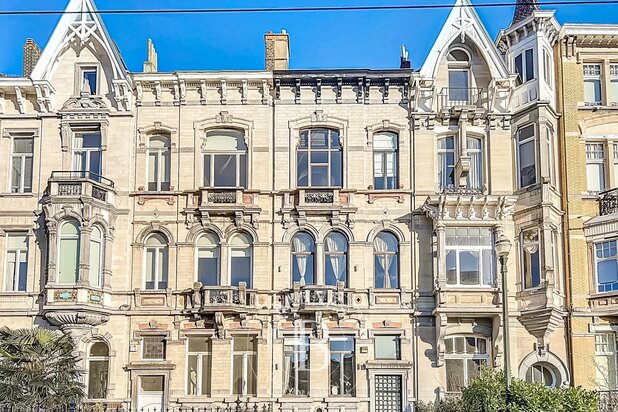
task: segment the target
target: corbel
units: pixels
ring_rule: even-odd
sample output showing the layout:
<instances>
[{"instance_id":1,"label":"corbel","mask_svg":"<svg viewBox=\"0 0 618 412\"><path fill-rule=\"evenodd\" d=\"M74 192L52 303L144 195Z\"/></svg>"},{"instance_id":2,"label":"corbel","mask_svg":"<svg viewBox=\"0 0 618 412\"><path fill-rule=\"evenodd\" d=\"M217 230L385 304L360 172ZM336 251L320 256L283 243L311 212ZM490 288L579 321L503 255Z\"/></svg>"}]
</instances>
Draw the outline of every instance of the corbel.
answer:
<instances>
[{"instance_id":1,"label":"corbel","mask_svg":"<svg viewBox=\"0 0 618 412\"><path fill-rule=\"evenodd\" d=\"M162 92L161 89L161 85L160 81L155 81L155 85L154 83L155 89L155 105L160 106L161 104L161 96Z\"/></svg>"},{"instance_id":2,"label":"corbel","mask_svg":"<svg viewBox=\"0 0 618 412\"><path fill-rule=\"evenodd\" d=\"M15 87L16 97L19 112L23 114L25 113L24 100L24 94L22 94L22 92L21 87L17 86Z\"/></svg>"},{"instance_id":3,"label":"corbel","mask_svg":"<svg viewBox=\"0 0 618 412\"><path fill-rule=\"evenodd\" d=\"M243 104L247 104L248 96L248 80L244 79L243 81L242 79L241 94L241 103Z\"/></svg>"},{"instance_id":4,"label":"corbel","mask_svg":"<svg viewBox=\"0 0 618 412\"><path fill-rule=\"evenodd\" d=\"M363 101L363 79L361 78L358 79L357 98L357 103L362 103Z\"/></svg>"},{"instance_id":5,"label":"corbel","mask_svg":"<svg viewBox=\"0 0 618 412\"><path fill-rule=\"evenodd\" d=\"M275 79L275 99L280 99L280 95L281 85L280 79Z\"/></svg>"},{"instance_id":6,"label":"corbel","mask_svg":"<svg viewBox=\"0 0 618 412\"><path fill-rule=\"evenodd\" d=\"M136 82L136 104L137 106L141 106L142 105L143 91L143 86L141 82Z\"/></svg>"},{"instance_id":7,"label":"corbel","mask_svg":"<svg viewBox=\"0 0 618 412\"><path fill-rule=\"evenodd\" d=\"M295 103L297 104L301 103L301 79L296 79L295 84Z\"/></svg>"},{"instance_id":8,"label":"corbel","mask_svg":"<svg viewBox=\"0 0 618 412\"><path fill-rule=\"evenodd\" d=\"M223 105L227 104L227 81L224 79L223 78L220 82L220 89L221 97L220 101Z\"/></svg>"},{"instance_id":9,"label":"corbel","mask_svg":"<svg viewBox=\"0 0 618 412\"><path fill-rule=\"evenodd\" d=\"M34 86L36 94L36 99L39 106L39 110L44 113L48 112L45 100L45 98L43 90L41 89L41 85L37 84L34 85Z\"/></svg>"},{"instance_id":10,"label":"corbel","mask_svg":"<svg viewBox=\"0 0 618 412\"><path fill-rule=\"evenodd\" d=\"M372 79L367 78L365 84L365 91L364 95L365 99L365 103L369 103L370 94L371 80Z\"/></svg>"},{"instance_id":11,"label":"corbel","mask_svg":"<svg viewBox=\"0 0 618 412\"><path fill-rule=\"evenodd\" d=\"M316 79L316 103L319 104L321 103L322 83L322 82L320 78Z\"/></svg>"},{"instance_id":12,"label":"corbel","mask_svg":"<svg viewBox=\"0 0 618 412\"><path fill-rule=\"evenodd\" d=\"M390 79L388 78L387 77L384 81L383 101L383 103L388 103L389 101L389 93Z\"/></svg>"},{"instance_id":13,"label":"corbel","mask_svg":"<svg viewBox=\"0 0 618 412\"><path fill-rule=\"evenodd\" d=\"M266 79L263 79L262 82L262 104L268 104L269 100L269 90L268 83Z\"/></svg>"},{"instance_id":14,"label":"corbel","mask_svg":"<svg viewBox=\"0 0 618 412\"><path fill-rule=\"evenodd\" d=\"M199 88L200 96L200 103L202 104L206 104L206 99L207 93L206 82L205 80L201 80L200 83L200 90Z\"/></svg>"},{"instance_id":15,"label":"corbel","mask_svg":"<svg viewBox=\"0 0 618 412\"><path fill-rule=\"evenodd\" d=\"M337 78L336 100L337 103L341 103L342 101L342 91L343 85L342 78Z\"/></svg>"},{"instance_id":16,"label":"corbel","mask_svg":"<svg viewBox=\"0 0 618 412\"><path fill-rule=\"evenodd\" d=\"M186 84L185 80L181 80L179 81L180 91L180 104L185 104L186 102Z\"/></svg>"},{"instance_id":17,"label":"corbel","mask_svg":"<svg viewBox=\"0 0 618 412\"><path fill-rule=\"evenodd\" d=\"M174 81L173 84L174 102L175 105L179 105L180 103L180 87L178 82Z\"/></svg>"}]
</instances>

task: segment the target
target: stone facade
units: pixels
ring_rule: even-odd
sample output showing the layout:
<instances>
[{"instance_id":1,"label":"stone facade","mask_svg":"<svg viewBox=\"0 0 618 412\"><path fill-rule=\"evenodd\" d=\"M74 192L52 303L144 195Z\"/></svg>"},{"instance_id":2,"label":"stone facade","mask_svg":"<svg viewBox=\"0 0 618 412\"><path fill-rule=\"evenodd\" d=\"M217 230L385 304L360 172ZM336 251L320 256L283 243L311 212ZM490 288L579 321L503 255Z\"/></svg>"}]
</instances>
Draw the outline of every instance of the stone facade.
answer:
<instances>
[{"instance_id":1,"label":"stone facade","mask_svg":"<svg viewBox=\"0 0 618 412\"><path fill-rule=\"evenodd\" d=\"M568 284L565 279L563 209L559 164L559 130L554 53L560 29L552 13L531 7L493 43L475 11L466 0L457 1L421 70L288 70L289 49L287 33L265 35L267 71L157 73L155 49L151 46L147 73L128 73L91 0L72 0L63 15L30 78L0 78L0 155L12 163L0 170L0 264L3 287L0 300L0 324L12 327L52 327L72 335L83 357L90 400L139 408L218 406L238 399L269 404L281 411L386 411L413 408L417 400L429 401L455 394L477 373L479 365L504 366L503 328L509 325L512 375L559 386L571 383L566 328ZM493 245L504 236L514 245L505 268L509 312L503 316L501 267Z\"/></svg>"}]
</instances>

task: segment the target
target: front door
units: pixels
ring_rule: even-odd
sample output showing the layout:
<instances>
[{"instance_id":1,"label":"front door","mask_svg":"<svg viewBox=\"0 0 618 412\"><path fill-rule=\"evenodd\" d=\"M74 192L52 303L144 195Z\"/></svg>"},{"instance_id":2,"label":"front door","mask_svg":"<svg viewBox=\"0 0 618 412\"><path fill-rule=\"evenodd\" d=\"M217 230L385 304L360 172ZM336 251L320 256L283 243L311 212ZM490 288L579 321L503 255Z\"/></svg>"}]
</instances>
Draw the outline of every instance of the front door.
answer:
<instances>
[{"instance_id":1,"label":"front door","mask_svg":"<svg viewBox=\"0 0 618 412\"><path fill-rule=\"evenodd\" d=\"M402 412L402 375L375 375L375 412Z\"/></svg>"},{"instance_id":2,"label":"front door","mask_svg":"<svg viewBox=\"0 0 618 412\"><path fill-rule=\"evenodd\" d=\"M154 412L163 410L164 402L164 376L141 376L139 379L139 387L137 404L138 412Z\"/></svg>"}]
</instances>

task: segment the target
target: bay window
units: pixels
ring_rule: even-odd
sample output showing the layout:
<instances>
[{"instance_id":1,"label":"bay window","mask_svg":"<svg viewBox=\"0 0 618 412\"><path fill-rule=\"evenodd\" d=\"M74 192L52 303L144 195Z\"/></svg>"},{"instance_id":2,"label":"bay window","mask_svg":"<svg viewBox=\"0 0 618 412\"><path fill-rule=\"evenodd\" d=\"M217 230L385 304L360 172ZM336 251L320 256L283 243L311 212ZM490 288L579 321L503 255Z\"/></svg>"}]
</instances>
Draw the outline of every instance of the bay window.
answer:
<instances>
[{"instance_id":1,"label":"bay window","mask_svg":"<svg viewBox=\"0 0 618 412\"><path fill-rule=\"evenodd\" d=\"M597 333L595 336L595 354L594 361L596 369L596 382L599 390L605 391L618 389L618 381L617 348L616 333Z\"/></svg>"},{"instance_id":2,"label":"bay window","mask_svg":"<svg viewBox=\"0 0 618 412\"><path fill-rule=\"evenodd\" d=\"M170 138L166 136L156 136L150 138L147 151L148 153L148 191L170 191L170 159L171 155L170 150Z\"/></svg>"},{"instance_id":3,"label":"bay window","mask_svg":"<svg viewBox=\"0 0 618 412\"><path fill-rule=\"evenodd\" d=\"M602 103L602 82L601 75L602 77L601 64L583 64L584 78L584 104L587 106L600 106Z\"/></svg>"},{"instance_id":4,"label":"bay window","mask_svg":"<svg viewBox=\"0 0 618 412\"><path fill-rule=\"evenodd\" d=\"M386 232L380 232L374 240L374 271L375 275L374 282L374 287L388 289L392 288L396 289L399 288L399 278L398 259L399 247L397 238L392 233Z\"/></svg>"},{"instance_id":5,"label":"bay window","mask_svg":"<svg viewBox=\"0 0 618 412\"><path fill-rule=\"evenodd\" d=\"M521 234L521 259L523 282L524 289L537 287L541 285L541 273L540 234L537 228L523 230Z\"/></svg>"},{"instance_id":6,"label":"bay window","mask_svg":"<svg viewBox=\"0 0 618 412\"><path fill-rule=\"evenodd\" d=\"M98 287L102 286L103 271L104 253L104 238L102 229L98 225L94 225L91 234L90 239L89 262L89 280L90 286Z\"/></svg>"},{"instance_id":7,"label":"bay window","mask_svg":"<svg viewBox=\"0 0 618 412\"><path fill-rule=\"evenodd\" d=\"M517 132L517 156L518 166L519 188L523 188L537 184L537 168L536 164L537 154L536 142L535 125L533 124L520 128Z\"/></svg>"},{"instance_id":8,"label":"bay window","mask_svg":"<svg viewBox=\"0 0 618 412\"><path fill-rule=\"evenodd\" d=\"M458 150L455 136L446 136L438 140L438 177L439 187L441 191L446 191L455 189L458 185L456 173L456 164L461 155ZM470 158L470 170L469 168L466 184L467 188L474 189L482 189L484 185L484 158L483 139L475 137L466 137L466 153Z\"/></svg>"},{"instance_id":9,"label":"bay window","mask_svg":"<svg viewBox=\"0 0 618 412\"><path fill-rule=\"evenodd\" d=\"M340 233L336 232L332 232L325 238L324 249L324 257L326 285L336 286L340 281L347 287L348 277L348 266L347 261L348 243L346 238Z\"/></svg>"},{"instance_id":10,"label":"bay window","mask_svg":"<svg viewBox=\"0 0 618 412\"><path fill-rule=\"evenodd\" d=\"M311 235L303 232L300 232L293 237L291 246L292 252L292 282L294 283L298 282L302 286L307 284L311 285L315 283L314 261L315 257L315 243Z\"/></svg>"},{"instance_id":11,"label":"bay window","mask_svg":"<svg viewBox=\"0 0 618 412\"><path fill-rule=\"evenodd\" d=\"M381 132L375 134L373 138L374 174L374 189L378 190L391 189L398 189L398 161L397 157L398 147L398 135L390 132Z\"/></svg>"},{"instance_id":12,"label":"bay window","mask_svg":"<svg viewBox=\"0 0 618 412\"><path fill-rule=\"evenodd\" d=\"M461 227L463 228L447 228L445 235L445 260L447 284L461 286L495 286L495 271L492 229L486 228Z\"/></svg>"},{"instance_id":13,"label":"bay window","mask_svg":"<svg viewBox=\"0 0 618 412\"><path fill-rule=\"evenodd\" d=\"M330 352L330 394L334 396L354 396L355 392L355 372L356 368L355 361L355 341L354 337L348 336L331 337L329 342Z\"/></svg>"},{"instance_id":14,"label":"bay window","mask_svg":"<svg viewBox=\"0 0 618 412\"><path fill-rule=\"evenodd\" d=\"M257 391L257 351L256 338L252 336L235 336L233 339L233 362L232 366L233 382L233 394L241 396L256 395Z\"/></svg>"},{"instance_id":15,"label":"bay window","mask_svg":"<svg viewBox=\"0 0 618 412\"><path fill-rule=\"evenodd\" d=\"M309 336L295 336L284 338L284 391L285 395L305 396L309 396L310 378L310 370L309 359L310 353Z\"/></svg>"},{"instance_id":16,"label":"bay window","mask_svg":"<svg viewBox=\"0 0 618 412\"><path fill-rule=\"evenodd\" d=\"M186 391L187 395L200 396L209 396L211 393L211 363L212 359L211 340L207 337L189 337L187 345L187 387Z\"/></svg>"},{"instance_id":17,"label":"bay window","mask_svg":"<svg viewBox=\"0 0 618 412\"><path fill-rule=\"evenodd\" d=\"M220 268L220 249L218 240L214 234L210 233L205 233L197 240L197 281L201 283L204 286L216 286L220 285L219 266Z\"/></svg>"},{"instance_id":18,"label":"bay window","mask_svg":"<svg viewBox=\"0 0 618 412\"><path fill-rule=\"evenodd\" d=\"M518 75L518 84L526 83L531 80L535 79L534 58L534 49L528 49L523 52L517 55L514 61L515 71Z\"/></svg>"},{"instance_id":19,"label":"bay window","mask_svg":"<svg viewBox=\"0 0 618 412\"><path fill-rule=\"evenodd\" d=\"M481 366L488 364L489 357L488 350L488 340L482 337L468 336L455 336L445 338L444 342L445 346L445 362L447 382L447 392L460 392L465 387L469 385L472 380L480 375Z\"/></svg>"},{"instance_id":20,"label":"bay window","mask_svg":"<svg viewBox=\"0 0 618 412\"><path fill-rule=\"evenodd\" d=\"M169 262L168 243L166 237L160 233L154 233L147 238L145 245L145 289L150 290L159 290L168 288L168 270Z\"/></svg>"},{"instance_id":21,"label":"bay window","mask_svg":"<svg viewBox=\"0 0 618 412\"><path fill-rule=\"evenodd\" d=\"M245 136L243 131L234 129L219 129L207 131L204 142L202 146L203 158L204 187L213 188L247 188L247 146L245 140Z\"/></svg>"},{"instance_id":22,"label":"bay window","mask_svg":"<svg viewBox=\"0 0 618 412\"><path fill-rule=\"evenodd\" d=\"M617 240L611 240L594 244L594 257L596 277L597 289L598 292L606 292L618 290L618 261Z\"/></svg>"},{"instance_id":23,"label":"bay window","mask_svg":"<svg viewBox=\"0 0 618 412\"><path fill-rule=\"evenodd\" d=\"M230 253L231 253L230 276L232 286L238 286L242 282L246 283L247 288L252 288L253 253L252 242L250 237L246 234L240 232L233 237L230 243L231 248Z\"/></svg>"},{"instance_id":24,"label":"bay window","mask_svg":"<svg viewBox=\"0 0 618 412\"><path fill-rule=\"evenodd\" d=\"M74 138L74 148L73 152L74 160L74 170L82 172L84 177L98 180L102 173L102 159L101 132L97 127L92 129L80 129L75 131Z\"/></svg>"},{"instance_id":25,"label":"bay window","mask_svg":"<svg viewBox=\"0 0 618 412\"><path fill-rule=\"evenodd\" d=\"M439 185L441 190L452 189L455 187L455 136L448 136L438 140L438 177Z\"/></svg>"},{"instance_id":26,"label":"bay window","mask_svg":"<svg viewBox=\"0 0 618 412\"><path fill-rule=\"evenodd\" d=\"M5 275L5 291L10 292L26 291L27 285L28 263L28 237L26 233L8 233L6 239L6 251L7 255Z\"/></svg>"},{"instance_id":27,"label":"bay window","mask_svg":"<svg viewBox=\"0 0 618 412\"><path fill-rule=\"evenodd\" d=\"M61 224L59 232L58 264L59 274L58 281L62 284L74 284L78 281L79 275L80 236L81 232L78 224L74 221L67 221Z\"/></svg>"},{"instance_id":28,"label":"bay window","mask_svg":"<svg viewBox=\"0 0 618 412\"><path fill-rule=\"evenodd\" d=\"M331 129L308 129L300 131L300 141L297 150L297 183L298 187L341 187L343 174L342 169L342 148L339 131Z\"/></svg>"}]
</instances>

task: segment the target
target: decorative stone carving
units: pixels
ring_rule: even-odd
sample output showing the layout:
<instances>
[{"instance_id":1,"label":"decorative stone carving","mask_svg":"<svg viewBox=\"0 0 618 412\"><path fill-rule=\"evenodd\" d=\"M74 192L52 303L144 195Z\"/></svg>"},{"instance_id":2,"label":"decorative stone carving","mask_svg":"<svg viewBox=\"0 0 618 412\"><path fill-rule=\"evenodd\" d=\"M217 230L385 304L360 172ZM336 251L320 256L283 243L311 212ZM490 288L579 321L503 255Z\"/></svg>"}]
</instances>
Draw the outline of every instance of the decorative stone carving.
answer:
<instances>
[{"instance_id":1,"label":"decorative stone carving","mask_svg":"<svg viewBox=\"0 0 618 412\"><path fill-rule=\"evenodd\" d=\"M232 204L236 203L236 192L214 192L212 193L208 193L208 203L223 204Z\"/></svg>"},{"instance_id":2,"label":"decorative stone carving","mask_svg":"<svg viewBox=\"0 0 618 412\"><path fill-rule=\"evenodd\" d=\"M333 192L309 192L305 194L305 203L334 203L334 196Z\"/></svg>"},{"instance_id":3,"label":"decorative stone carving","mask_svg":"<svg viewBox=\"0 0 618 412\"><path fill-rule=\"evenodd\" d=\"M87 110L104 111L108 110L107 106L101 97L97 96L93 96L87 93L81 93L80 96L70 98L63 104L62 111L75 111L73 110L82 111Z\"/></svg>"},{"instance_id":4,"label":"decorative stone carving","mask_svg":"<svg viewBox=\"0 0 618 412\"><path fill-rule=\"evenodd\" d=\"M53 311L45 314L45 318L53 325L63 328L86 327L95 327L107 322L109 319L109 315L88 312L62 311Z\"/></svg>"}]
</instances>

